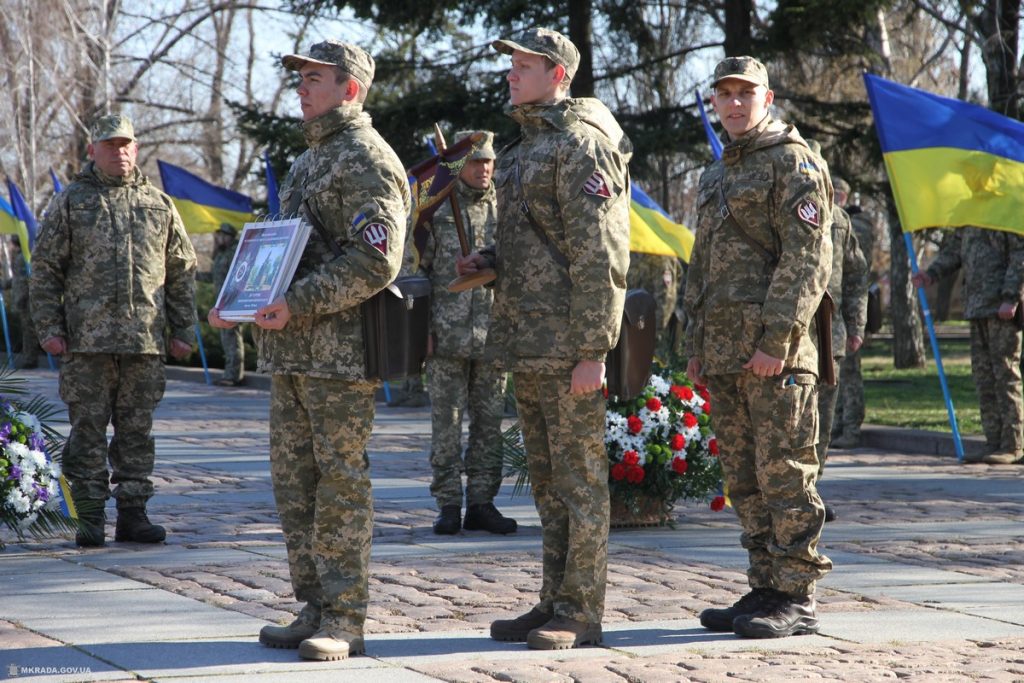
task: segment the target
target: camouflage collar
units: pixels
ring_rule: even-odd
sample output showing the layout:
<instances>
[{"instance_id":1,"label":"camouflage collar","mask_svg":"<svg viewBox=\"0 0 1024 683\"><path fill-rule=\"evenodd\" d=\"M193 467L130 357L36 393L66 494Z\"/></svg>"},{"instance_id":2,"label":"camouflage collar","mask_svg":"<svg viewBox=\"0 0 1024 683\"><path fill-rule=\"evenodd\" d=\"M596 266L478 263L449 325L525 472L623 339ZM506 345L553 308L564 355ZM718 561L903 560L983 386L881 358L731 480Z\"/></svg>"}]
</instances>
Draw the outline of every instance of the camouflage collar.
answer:
<instances>
[{"instance_id":1,"label":"camouflage collar","mask_svg":"<svg viewBox=\"0 0 1024 683\"><path fill-rule=\"evenodd\" d=\"M767 115L757 126L735 140L728 143L723 149L722 160L727 165L731 165L739 161L744 155L760 149L790 142L805 145L806 143L793 125L786 124Z\"/></svg>"},{"instance_id":2,"label":"camouflage collar","mask_svg":"<svg viewBox=\"0 0 1024 683\"><path fill-rule=\"evenodd\" d=\"M460 179L456 186L457 191L460 197L465 199L470 202L475 203L485 200L487 200L495 194L493 179L486 189L473 188Z\"/></svg>"},{"instance_id":3,"label":"camouflage collar","mask_svg":"<svg viewBox=\"0 0 1024 683\"><path fill-rule=\"evenodd\" d=\"M369 123L370 119L369 115L363 112L361 104L351 104L335 108L316 118L302 124L303 134L309 146L314 147L318 146L337 133L349 127L363 123Z\"/></svg>"},{"instance_id":4,"label":"camouflage collar","mask_svg":"<svg viewBox=\"0 0 1024 683\"><path fill-rule=\"evenodd\" d=\"M133 168L131 173L125 176L114 176L106 174L96 167L94 162L90 161L77 176L80 179L102 186L114 187L139 185L146 183L146 178L142 174L138 167Z\"/></svg>"}]
</instances>

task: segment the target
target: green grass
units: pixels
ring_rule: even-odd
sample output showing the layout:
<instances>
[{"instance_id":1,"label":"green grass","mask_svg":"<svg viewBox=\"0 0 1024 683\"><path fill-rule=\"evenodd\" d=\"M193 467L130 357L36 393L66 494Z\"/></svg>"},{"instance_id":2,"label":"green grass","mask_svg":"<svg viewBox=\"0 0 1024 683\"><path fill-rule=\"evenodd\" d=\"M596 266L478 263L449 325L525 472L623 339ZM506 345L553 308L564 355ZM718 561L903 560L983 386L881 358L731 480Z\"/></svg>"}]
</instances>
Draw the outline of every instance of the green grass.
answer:
<instances>
[{"instance_id":1,"label":"green grass","mask_svg":"<svg viewBox=\"0 0 1024 683\"><path fill-rule=\"evenodd\" d=\"M899 370L893 368L891 347L888 342L874 339L862 354L862 369L865 387L866 423L951 432L936 366L929 345L925 367ZM939 342L943 365L949 386L960 432L965 435L982 434L977 396L970 372L969 342L964 339Z\"/></svg>"}]
</instances>

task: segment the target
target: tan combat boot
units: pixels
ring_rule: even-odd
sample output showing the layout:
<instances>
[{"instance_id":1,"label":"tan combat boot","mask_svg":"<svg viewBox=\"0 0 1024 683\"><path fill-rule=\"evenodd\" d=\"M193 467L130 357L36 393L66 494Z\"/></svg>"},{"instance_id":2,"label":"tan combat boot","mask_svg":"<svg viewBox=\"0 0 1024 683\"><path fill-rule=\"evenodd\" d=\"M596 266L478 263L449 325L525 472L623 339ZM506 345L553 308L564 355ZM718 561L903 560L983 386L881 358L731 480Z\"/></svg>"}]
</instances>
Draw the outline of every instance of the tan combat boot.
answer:
<instances>
[{"instance_id":1,"label":"tan combat boot","mask_svg":"<svg viewBox=\"0 0 1024 683\"><path fill-rule=\"evenodd\" d=\"M497 620L491 623L490 634L491 638L498 641L515 642L525 642L531 631L551 621L552 615L534 607L530 612L512 619Z\"/></svg>"},{"instance_id":2,"label":"tan combat boot","mask_svg":"<svg viewBox=\"0 0 1024 683\"><path fill-rule=\"evenodd\" d=\"M313 636L319 628L320 620L320 612L319 608L306 604L300 612L297 618L287 626L279 626L267 625L262 628L259 635L259 642L268 647L282 649L297 649L303 641Z\"/></svg>"},{"instance_id":3,"label":"tan combat boot","mask_svg":"<svg viewBox=\"0 0 1024 683\"><path fill-rule=\"evenodd\" d=\"M365 654L365 646L363 636L344 631L325 627L320 629L310 637L302 641L299 647L299 657L303 659L321 661L332 661L344 659L353 656Z\"/></svg>"},{"instance_id":4,"label":"tan combat boot","mask_svg":"<svg viewBox=\"0 0 1024 683\"><path fill-rule=\"evenodd\" d=\"M544 625L531 631L527 638L527 644L530 649L547 650L557 650L574 648L583 645L600 645L602 638L602 628L600 623L594 624L556 616Z\"/></svg>"}]
</instances>

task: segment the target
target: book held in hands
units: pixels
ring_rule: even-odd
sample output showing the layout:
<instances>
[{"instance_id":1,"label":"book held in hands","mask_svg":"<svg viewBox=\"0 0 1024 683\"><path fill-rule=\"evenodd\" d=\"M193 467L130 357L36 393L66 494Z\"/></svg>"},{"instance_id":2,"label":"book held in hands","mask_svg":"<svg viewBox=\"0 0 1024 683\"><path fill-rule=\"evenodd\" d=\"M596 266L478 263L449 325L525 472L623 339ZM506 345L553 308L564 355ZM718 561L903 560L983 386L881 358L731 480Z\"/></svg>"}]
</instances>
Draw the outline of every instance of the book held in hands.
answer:
<instances>
[{"instance_id":1,"label":"book held in hands","mask_svg":"<svg viewBox=\"0 0 1024 683\"><path fill-rule=\"evenodd\" d=\"M221 319L238 322L252 322L258 309L269 304L285 292L290 285L310 233L310 225L301 218L249 223L245 224L227 276L216 303Z\"/></svg>"}]
</instances>

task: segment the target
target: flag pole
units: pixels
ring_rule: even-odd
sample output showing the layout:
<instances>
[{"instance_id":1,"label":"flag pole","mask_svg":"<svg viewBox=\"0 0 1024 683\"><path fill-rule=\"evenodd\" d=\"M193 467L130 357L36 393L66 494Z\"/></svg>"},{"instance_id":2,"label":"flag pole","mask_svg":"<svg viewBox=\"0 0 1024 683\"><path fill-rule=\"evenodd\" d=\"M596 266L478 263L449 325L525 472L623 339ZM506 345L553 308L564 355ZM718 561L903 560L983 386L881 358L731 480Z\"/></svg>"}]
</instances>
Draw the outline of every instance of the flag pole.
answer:
<instances>
[{"instance_id":1,"label":"flag pole","mask_svg":"<svg viewBox=\"0 0 1024 683\"><path fill-rule=\"evenodd\" d=\"M207 386L212 384L206 356L202 339L201 330L198 321L195 325L195 329L196 337L205 379Z\"/></svg>"},{"instance_id":2,"label":"flag pole","mask_svg":"<svg viewBox=\"0 0 1024 683\"><path fill-rule=\"evenodd\" d=\"M932 318L924 289L915 287L929 334L930 340L944 398L949 421L952 430L954 445L958 463L963 464L965 455L956 417L942 361ZM910 231L903 234L910 263L912 275L918 275L919 269Z\"/></svg>"},{"instance_id":3,"label":"flag pole","mask_svg":"<svg viewBox=\"0 0 1024 683\"><path fill-rule=\"evenodd\" d=\"M5 301L1 291L0 294L0 319L2 319L2 326L4 339L7 355L7 366L13 368L14 365L13 360L12 347L10 337L8 321Z\"/></svg>"}]
</instances>

